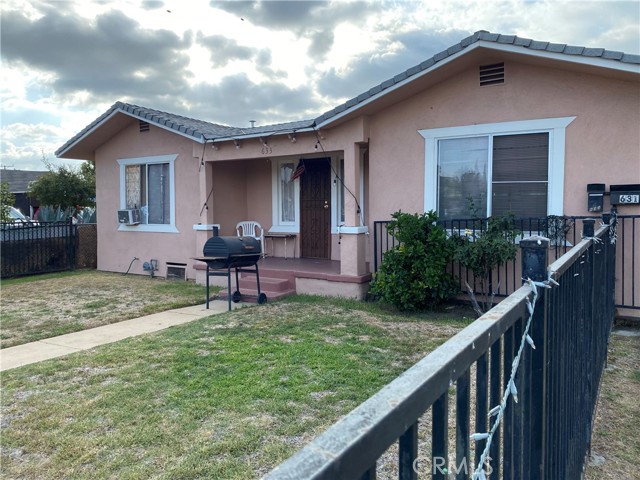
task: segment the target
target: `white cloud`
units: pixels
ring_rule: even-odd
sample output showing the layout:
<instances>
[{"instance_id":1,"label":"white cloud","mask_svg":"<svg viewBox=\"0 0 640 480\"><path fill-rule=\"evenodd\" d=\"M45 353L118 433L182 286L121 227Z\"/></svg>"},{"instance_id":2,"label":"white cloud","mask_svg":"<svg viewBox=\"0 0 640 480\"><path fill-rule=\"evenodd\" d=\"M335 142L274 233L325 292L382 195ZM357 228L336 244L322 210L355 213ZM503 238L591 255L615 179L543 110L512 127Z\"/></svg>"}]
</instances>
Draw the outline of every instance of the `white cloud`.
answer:
<instances>
[{"instance_id":1,"label":"white cloud","mask_svg":"<svg viewBox=\"0 0 640 480\"><path fill-rule=\"evenodd\" d=\"M444 49L479 29L540 40L640 53L640 2L604 1L507 0L503 1L474 0L391 2L219 2L204 0L135 1L131 0L4 0L0 6L3 37L0 99L2 103L2 163L40 170L42 150L51 158L56 149L119 100L221 123L245 125L250 118L265 123L311 118Z\"/></svg>"}]
</instances>

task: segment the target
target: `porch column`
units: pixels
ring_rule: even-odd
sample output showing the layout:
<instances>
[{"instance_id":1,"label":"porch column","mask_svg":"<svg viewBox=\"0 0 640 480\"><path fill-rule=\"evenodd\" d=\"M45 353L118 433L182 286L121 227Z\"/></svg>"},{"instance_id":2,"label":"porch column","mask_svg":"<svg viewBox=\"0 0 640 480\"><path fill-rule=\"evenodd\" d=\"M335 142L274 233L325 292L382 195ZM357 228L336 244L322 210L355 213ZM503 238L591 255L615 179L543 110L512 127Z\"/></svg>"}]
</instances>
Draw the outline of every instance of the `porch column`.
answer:
<instances>
[{"instance_id":1,"label":"porch column","mask_svg":"<svg viewBox=\"0 0 640 480\"><path fill-rule=\"evenodd\" d=\"M339 228L339 233L341 237L340 259L341 263L341 274L358 276L366 274L366 239L367 227L361 224L361 207L358 202L360 197L360 150L360 144L354 144L349 148L344 149L344 162L345 206L345 225Z\"/></svg>"},{"instance_id":2,"label":"porch column","mask_svg":"<svg viewBox=\"0 0 640 480\"><path fill-rule=\"evenodd\" d=\"M200 214L199 223L193 227L196 231L196 235L195 256L202 256L203 247L206 242L212 235L213 225L213 195L212 191L213 181L213 170L211 162L206 162L200 167L199 182L199 204L195 206Z\"/></svg>"}]
</instances>

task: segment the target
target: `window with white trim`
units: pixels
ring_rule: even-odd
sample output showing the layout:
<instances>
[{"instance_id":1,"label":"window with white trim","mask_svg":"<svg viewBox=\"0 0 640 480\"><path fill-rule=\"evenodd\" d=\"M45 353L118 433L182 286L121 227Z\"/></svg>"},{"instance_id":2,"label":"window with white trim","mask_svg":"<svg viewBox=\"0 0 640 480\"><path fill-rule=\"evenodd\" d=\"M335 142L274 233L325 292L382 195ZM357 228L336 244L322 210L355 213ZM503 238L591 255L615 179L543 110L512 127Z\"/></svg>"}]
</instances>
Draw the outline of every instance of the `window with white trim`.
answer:
<instances>
[{"instance_id":1,"label":"window with white trim","mask_svg":"<svg viewBox=\"0 0 640 480\"><path fill-rule=\"evenodd\" d=\"M425 211L436 210L440 219L469 218L473 216L492 216L512 213L518 217L543 217L549 215L562 215L563 203L565 128L575 117L558 118L424 130L418 131L425 139Z\"/></svg>"},{"instance_id":2,"label":"window with white trim","mask_svg":"<svg viewBox=\"0 0 640 480\"><path fill-rule=\"evenodd\" d=\"M142 226L136 227L121 225L119 229L167 232L175 232L175 203L174 180L174 161L178 155L158 156L134 158L117 160L120 167L120 204L122 209L140 209Z\"/></svg>"},{"instance_id":3,"label":"window with white trim","mask_svg":"<svg viewBox=\"0 0 640 480\"><path fill-rule=\"evenodd\" d=\"M271 232L294 233L298 233L299 229L299 182L295 180L290 179L297 166L297 159L280 159L273 161L272 167L272 221L273 219Z\"/></svg>"}]
</instances>

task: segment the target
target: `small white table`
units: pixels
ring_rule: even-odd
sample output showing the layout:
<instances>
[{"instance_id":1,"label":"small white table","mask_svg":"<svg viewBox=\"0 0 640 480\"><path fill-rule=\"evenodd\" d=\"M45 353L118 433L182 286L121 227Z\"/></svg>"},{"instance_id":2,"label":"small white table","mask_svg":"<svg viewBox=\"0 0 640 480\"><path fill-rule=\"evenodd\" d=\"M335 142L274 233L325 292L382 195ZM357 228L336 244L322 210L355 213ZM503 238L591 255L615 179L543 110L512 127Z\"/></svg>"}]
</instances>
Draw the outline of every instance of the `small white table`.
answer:
<instances>
[{"instance_id":1,"label":"small white table","mask_svg":"<svg viewBox=\"0 0 640 480\"><path fill-rule=\"evenodd\" d=\"M267 238L271 238L272 248L272 253L271 257L275 253L274 240L278 238L283 238L285 245L285 254L284 258L287 259L287 241L290 237L294 239L293 252L293 258L295 258L295 246L296 248L295 239L298 234L292 233L264 233L265 243Z\"/></svg>"}]
</instances>

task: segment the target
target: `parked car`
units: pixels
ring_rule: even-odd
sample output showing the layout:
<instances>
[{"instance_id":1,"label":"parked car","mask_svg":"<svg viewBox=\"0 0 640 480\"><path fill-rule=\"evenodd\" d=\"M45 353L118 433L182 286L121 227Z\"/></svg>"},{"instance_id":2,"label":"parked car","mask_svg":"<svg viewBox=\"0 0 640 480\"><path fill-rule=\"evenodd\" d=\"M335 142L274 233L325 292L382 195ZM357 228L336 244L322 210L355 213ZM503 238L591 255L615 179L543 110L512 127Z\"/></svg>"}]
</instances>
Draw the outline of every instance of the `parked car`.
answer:
<instances>
[{"instance_id":1,"label":"parked car","mask_svg":"<svg viewBox=\"0 0 640 480\"><path fill-rule=\"evenodd\" d=\"M9 214L10 222L12 222L14 227L15 226L37 225L37 222L34 222L27 217L18 209L14 207L10 207Z\"/></svg>"},{"instance_id":2,"label":"parked car","mask_svg":"<svg viewBox=\"0 0 640 480\"><path fill-rule=\"evenodd\" d=\"M17 222L24 223L22 222L27 223L28 221L27 217L24 216L19 210L14 207L10 207L9 216L13 221L15 223L19 223Z\"/></svg>"}]
</instances>

